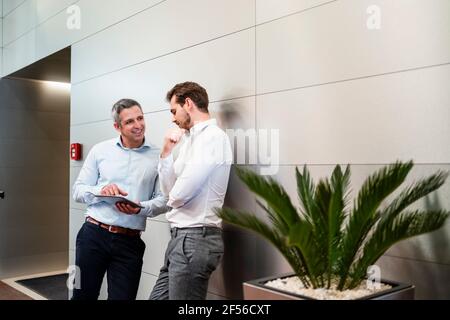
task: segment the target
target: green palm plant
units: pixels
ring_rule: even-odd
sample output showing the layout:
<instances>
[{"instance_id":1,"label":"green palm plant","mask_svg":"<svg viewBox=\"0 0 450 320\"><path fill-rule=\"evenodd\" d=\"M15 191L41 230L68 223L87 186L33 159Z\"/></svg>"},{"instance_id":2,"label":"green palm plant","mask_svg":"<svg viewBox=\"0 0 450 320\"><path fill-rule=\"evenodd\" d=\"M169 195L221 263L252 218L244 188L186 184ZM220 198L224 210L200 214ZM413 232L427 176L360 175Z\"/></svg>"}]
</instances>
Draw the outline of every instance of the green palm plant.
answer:
<instances>
[{"instance_id":1,"label":"green palm plant","mask_svg":"<svg viewBox=\"0 0 450 320\"><path fill-rule=\"evenodd\" d=\"M297 191L301 206L298 212L284 188L272 178L266 178L248 170L236 168L237 174L249 189L265 201L267 205L257 201L259 205L269 217L271 225L251 213L240 211L225 207L217 210L218 216L229 223L252 230L271 242L283 255L305 287L320 288L330 288L333 283L337 283L336 289L343 290L355 288L365 279L367 268L372 265L393 245L402 240L439 229L448 217L450 212L443 210L412 210L407 208L413 203L442 186L449 174L440 171L409 186L402 191L388 204L382 207L382 203L404 182L413 165L412 161L405 163L399 162L386 166L367 178L357 195L351 209L349 206L350 165L344 171L337 164L330 178L322 179L315 185L306 166L300 171L296 168Z\"/></svg>"}]
</instances>

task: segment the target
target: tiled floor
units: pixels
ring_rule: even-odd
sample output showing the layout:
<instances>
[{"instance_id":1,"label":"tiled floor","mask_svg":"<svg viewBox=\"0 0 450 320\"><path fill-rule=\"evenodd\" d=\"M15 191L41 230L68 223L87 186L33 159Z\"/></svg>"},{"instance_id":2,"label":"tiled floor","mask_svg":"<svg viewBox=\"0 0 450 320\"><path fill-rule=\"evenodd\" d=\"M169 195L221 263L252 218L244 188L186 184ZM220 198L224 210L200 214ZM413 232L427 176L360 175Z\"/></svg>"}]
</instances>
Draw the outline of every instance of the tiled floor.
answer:
<instances>
[{"instance_id":1,"label":"tiled floor","mask_svg":"<svg viewBox=\"0 0 450 320\"><path fill-rule=\"evenodd\" d=\"M0 300L33 300L32 298L20 292L4 283L5 282L0 281Z\"/></svg>"}]
</instances>

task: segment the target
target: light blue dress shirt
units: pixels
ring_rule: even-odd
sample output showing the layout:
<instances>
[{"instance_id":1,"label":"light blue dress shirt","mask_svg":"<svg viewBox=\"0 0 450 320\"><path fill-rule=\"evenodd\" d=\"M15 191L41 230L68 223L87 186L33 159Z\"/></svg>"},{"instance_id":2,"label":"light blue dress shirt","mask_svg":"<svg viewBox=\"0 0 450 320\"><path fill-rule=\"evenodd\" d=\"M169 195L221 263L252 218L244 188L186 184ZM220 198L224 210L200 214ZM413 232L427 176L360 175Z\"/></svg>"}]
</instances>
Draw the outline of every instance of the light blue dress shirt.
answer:
<instances>
[{"instance_id":1,"label":"light blue dress shirt","mask_svg":"<svg viewBox=\"0 0 450 320\"><path fill-rule=\"evenodd\" d=\"M169 209L166 205L168 199L160 192L157 169L159 160L160 150L144 141L142 147L131 149L124 147L120 137L99 143L93 147L86 158L83 166L73 188L73 197L75 201L88 204L87 214L98 221L106 224L144 231L147 217L153 217L165 212ZM144 207L138 214L128 215L121 212L114 206L97 200L92 194L100 194L102 187L113 183L128 194L126 198L139 202Z\"/></svg>"}]
</instances>

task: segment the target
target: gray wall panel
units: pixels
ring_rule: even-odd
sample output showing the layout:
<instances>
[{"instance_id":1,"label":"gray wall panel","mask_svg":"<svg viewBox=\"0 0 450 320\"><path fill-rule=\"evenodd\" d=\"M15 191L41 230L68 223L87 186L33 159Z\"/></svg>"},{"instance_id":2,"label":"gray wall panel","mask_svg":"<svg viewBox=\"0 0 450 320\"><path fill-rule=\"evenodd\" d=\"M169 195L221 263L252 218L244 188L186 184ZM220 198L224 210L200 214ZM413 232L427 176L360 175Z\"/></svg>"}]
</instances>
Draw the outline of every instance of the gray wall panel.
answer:
<instances>
[{"instance_id":1,"label":"gray wall panel","mask_svg":"<svg viewBox=\"0 0 450 320\"><path fill-rule=\"evenodd\" d=\"M9 14L15 10L19 8L18 7L28 0L2 0L2 5L3 9L2 16L5 16Z\"/></svg>"},{"instance_id":2,"label":"gray wall panel","mask_svg":"<svg viewBox=\"0 0 450 320\"><path fill-rule=\"evenodd\" d=\"M256 18L257 24L264 23L268 21L296 13L297 12L310 9L316 6L325 4L333 1L329 0L256 0Z\"/></svg>"},{"instance_id":3,"label":"gray wall panel","mask_svg":"<svg viewBox=\"0 0 450 320\"><path fill-rule=\"evenodd\" d=\"M225 1L192 0L188 1L166 1L129 19L124 23L117 24L79 43L74 46L74 61L84 62L74 69L73 78L74 83L145 61L220 37L250 27L254 26L254 0L233 0ZM185 16L195 16L202 19L189 19L189 32L186 31ZM146 30L140 33L139 30Z\"/></svg>"},{"instance_id":4,"label":"gray wall panel","mask_svg":"<svg viewBox=\"0 0 450 320\"><path fill-rule=\"evenodd\" d=\"M450 299L450 286L447 285L450 283L450 265L430 263L416 260L403 259L395 257L384 256L376 263L381 269L381 278L388 279L410 284L414 284L416 288L415 295L415 299L439 299L446 300Z\"/></svg>"},{"instance_id":5,"label":"gray wall panel","mask_svg":"<svg viewBox=\"0 0 450 320\"><path fill-rule=\"evenodd\" d=\"M326 5L262 25L257 27L257 55L258 93L263 93L377 74L450 62L450 2L443 0L428 2L420 0L400 0L396 1L382 0L377 1L367 0L350 0L348 1L336 1ZM367 7L374 4L379 6L382 16L380 30L369 30L366 23L370 16L366 14Z\"/></svg>"},{"instance_id":6,"label":"gray wall panel","mask_svg":"<svg viewBox=\"0 0 450 320\"><path fill-rule=\"evenodd\" d=\"M76 243L76 238L81 227L84 223L86 218L85 211L73 209L70 209L70 218L69 239L69 250L71 250L75 251Z\"/></svg>"},{"instance_id":7,"label":"gray wall panel","mask_svg":"<svg viewBox=\"0 0 450 320\"><path fill-rule=\"evenodd\" d=\"M118 132L114 129L112 120L108 120L99 122L77 126L71 126L70 130L70 143L78 143L82 144L82 160L84 160L93 146L98 143L105 140L111 139L118 136ZM72 159L70 163L71 167L76 166L82 166L83 162L81 161L73 161Z\"/></svg>"},{"instance_id":8,"label":"gray wall panel","mask_svg":"<svg viewBox=\"0 0 450 320\"><path fill-rule=\"evenodd\" d=\"M450 110L450 91L444 89L442 84L450 81L450 66L431 68L359 80L259 96L257 98L257 122L259 128L272 129L280 129L280 164L310 163L315 164L340 163L355 163L362 164L389 163L398 159L405 160L413 159L419 163L450 163L450 150L448 146Z\"/></svg>"},{"instance_id":9,"label":"gray wall panel","mask_svg":"<svg viewBox=\"0 0 450 320\"><path fill-rule=\"evenodd\" d=\"M81 169L81 166L71 166L70 169L70 182L69 195L70 193L69 200L69 204L71 209L85 210L86 209L86 205L82 203L75 202L73 198L73 185L78 177L79 173Z\"/></svg>"},{"instance_id":10,"label":"gray wall panel","mask_svg":"<svg viewBox=\"0 0 450 320\"><path fill-rule=\"evenodd\" d=\"M146 250L144 256L144 263L142 271L158 277L160 268L163 266L164 260L164 255L167 245L167 244L170 239L170 228L168 224L163 222L155 221L147 221L147 226L146 231L142 234L142 238L146 245Z\"/></svg>"},{"instance_id":11,"label":"gray wall panel","mask_svg":"<svg viewBox=\"0 0 450 320\"><path fill-rule=\"evenodd\" d=\"M148 300L149 297L152 289L155 283L156 283L157 277L153 275L143 272L141 276L140 282L141 284L138 291L136 300Z\"/></svg>"},{"instance_id":12,"label":"gray wall panel","mask_svg":"<svg viewBox=\"0 0 450 320\"><path fill-rule=\"evenodd\" d=\"M193 80L200 83L207 89L211 101L218 101L252 95L255 89L254 66L254 32L247 30L166 56L137 65L91 80L73 85L72 105L73 109L71 125L100 120L109 119L109 111L113 103L122 98L129 97L140 102L145 112L165 110L167 106L165 99L167 91L177 83L182 81ZM83 61L73 57L73 68L84 65Z\"/></svg>"},{"instance_id":13,"label":"gray wall panel","mask_svg":"<svg viewBox=\"0 0 450 320\"><path fill-rule=\"evenodd\" d=\"M37 2L39 6L45 12L53 11L58 13L50 17L41 24L36 24L36 18L31 16L27 17L34 21L32 29L8 45L5 54L5 65L4 74L9 74L55 52L60 50L72 44L90 36L95 33L154 5L159 0L135 0L131 2L125 2L121 0L81 0L76 3L79 9L80 14L80 28L74 28L68 29L67 22L75 17L73 11L69 12L65 10L58 10L50 4L41 6L41 1ZM28 51L24 51L25 47ZM103 9L107 7L106 11Z\"/></svg>"}]
</instances>

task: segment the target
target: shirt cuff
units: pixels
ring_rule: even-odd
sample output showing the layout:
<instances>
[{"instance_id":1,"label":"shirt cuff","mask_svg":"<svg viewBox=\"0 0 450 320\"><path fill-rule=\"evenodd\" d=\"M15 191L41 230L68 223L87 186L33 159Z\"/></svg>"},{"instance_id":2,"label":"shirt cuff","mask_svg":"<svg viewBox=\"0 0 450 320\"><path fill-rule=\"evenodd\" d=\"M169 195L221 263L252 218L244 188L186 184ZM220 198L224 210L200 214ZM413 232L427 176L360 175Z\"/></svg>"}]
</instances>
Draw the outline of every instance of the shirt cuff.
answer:
<instances>
[{"instance_id":1,"label":"shirt cuff","mask_svg":"<svg viewBox=\"0 0 450 320\"><path fill-rule=\"evenodd\" d=\"M99 195L103 187L104 186L94 186L90 188L89 189L84 195L84 199L86 204L94 204L102 201L99 200L95 200L95 195Z\"/></svg>"},{"instance_id":2,"label":"shirt cuff","mask_svg":"<svg viewBox=\"0 0 450 320\"><path fill-rule=\"evenodd\" d=\"M160 158L159 160L158 167L158 171L161 172L162 170L166 170L172 166L173 164L173 155L171 154L165 158Z\"/></svg>"}]
</instances>

